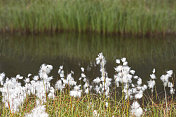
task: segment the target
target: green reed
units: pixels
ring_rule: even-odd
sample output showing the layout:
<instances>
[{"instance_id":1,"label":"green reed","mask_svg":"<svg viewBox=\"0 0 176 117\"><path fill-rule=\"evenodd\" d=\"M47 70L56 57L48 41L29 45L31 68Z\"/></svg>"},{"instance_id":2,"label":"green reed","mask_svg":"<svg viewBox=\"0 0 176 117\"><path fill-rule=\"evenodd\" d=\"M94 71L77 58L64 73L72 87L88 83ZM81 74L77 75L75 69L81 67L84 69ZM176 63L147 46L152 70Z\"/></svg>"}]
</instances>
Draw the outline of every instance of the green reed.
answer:
<instances>
[{"instance_id":1,"label":"green reed","mask_svg":"<svg viewBox=\"0 0 176 117\"><path fill-rule=\"evenodd\" d=\"M130 112L130 108L127 108L127 106L130 106L133 101L127 102L129 101L122 101L123 97L118 96L118 99L111 98L107 99L102 96L98 95L90 94L81 96L80 98L75 98L70 96L69 94L62 92L63 93L58 93L58 95L53 99L48 99L46 103L44 103L44 104L46 108L46 112L50 115L48 116L57 117L76 117L80 116L93 117L98 117L93 113L95 109L96 110L99 117L103 116L110 117L115 116L113 117L121 116L126 117L128 114L133 117ZM176 116L176 108L175 99L168 100L168 105L169 109L166 113L165 100L161 98L156 101L155 101L148 96L146 96L142 98L146 101L145 102L142 107L144 112L142 116L143 117L159 117L157 116L164 117L171 117ZM6 109L3 103L0 109L0 113L1 117L8 117L6 116L15 117L24 116L28 113L31 113L32 109L36 106L36 104L35 100L38 99L34 96L29 96L20 108L18 112L14 113L10 113L10 111L7 107ZM108 102L108 108L105 103L105 102ZM152 101L155 104L151 104Z\"/></svg>"},{"instance_id":2,"label":"green reed","mask_svg":"<svg viewBox=\"0 0 176 117\"><path fill-rule=\"evenodd\" d=\"M6 0L7 1L2 0L0 3L0 31L8 31L12 32L16 31L25 32L54 32L67 31L86 32L109 33L114 33L139 35L162 33L162 34L169 33L176 33L176 1L172 0L110 0L20 0L16 1Z\"/></svg>"}]
</instances>

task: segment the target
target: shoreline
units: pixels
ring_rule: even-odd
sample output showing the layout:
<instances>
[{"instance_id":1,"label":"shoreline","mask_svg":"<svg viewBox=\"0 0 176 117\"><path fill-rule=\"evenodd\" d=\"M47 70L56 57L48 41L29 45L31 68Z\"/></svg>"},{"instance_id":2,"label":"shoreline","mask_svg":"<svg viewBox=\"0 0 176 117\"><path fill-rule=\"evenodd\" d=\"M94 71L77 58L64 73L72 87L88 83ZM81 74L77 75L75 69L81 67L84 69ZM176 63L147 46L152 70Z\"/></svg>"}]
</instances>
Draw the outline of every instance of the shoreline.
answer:
<instances>
[{"instance_id":1,"label":"shoreline","mask_svg":"<svg viewBox=\"0 0 176 117\"><path fill-rule=\"evenodd\" d=\"M41 35L45 34L47 35L64 34L62 33L67 34L67 33L69 34L73 33L74 34L81 35L85 34L86 35L90 35L88 34L93 35L91 34L96 35L103 36L107 37L105 36L111 36L126 37L126 38L131 37L141 38L154 37L162 38L166 37L171 36L171 37L176 36L176 32L148 32L144 34L142 33L135 33L135 34L131 32L109 32L103 33L102 31L100 32L88 30L79 32L78 30L52 30L38 31L22 30L24 31L15 29L13 30L1 30L0 28L0 35L13 35L17 34L22 35Z\"/></svg>"}]
</instances>

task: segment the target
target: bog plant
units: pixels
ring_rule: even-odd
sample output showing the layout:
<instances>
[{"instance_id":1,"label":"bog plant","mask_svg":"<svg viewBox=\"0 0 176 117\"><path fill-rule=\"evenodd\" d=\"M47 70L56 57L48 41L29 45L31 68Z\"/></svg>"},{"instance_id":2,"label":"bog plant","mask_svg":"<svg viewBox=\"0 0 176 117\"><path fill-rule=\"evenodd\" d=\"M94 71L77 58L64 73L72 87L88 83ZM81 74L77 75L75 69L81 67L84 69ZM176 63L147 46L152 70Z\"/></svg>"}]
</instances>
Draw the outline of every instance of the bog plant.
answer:
<instances>
[{"instance_id":1,"label":"bog plant","mask_svg":"<svg viewBox=\"0 0 176 117\"><path fill-rule=\"evenodd\" d=\"M176 33L176 10L175 6L176 4L175 0L162 0L162 2L159 0L20 0L16 1L8 0L2 0L0 3L0 31L5 32L7 31L12 32L20 31L18 32L32 32L36 33L41 32L57 32L64 31L89 32L94 32L106 34L106 33L131 34L136 35L157 34L159 33L164 35L167 33Z\"/></svg>"},{"instance_id":2,"label":"bog plant","mask_svg":"<svg viewBox=\"0 0 176 117\"><path fill-rule=\"evenodd\" d=\"M151 75L150 73L150 78L146 85L139 76L135 75L135 70L131 69L128 65L126 58L116 59L117 66L113 69L115 70L114 78L110 78L105 68L106 62L105 58L101 52L96 59L96 64L100 66L100 76L96 77L92 82L86 77L85 69L81 66L81 75L76 82L73 76L74 72L72 70L71 73L65 74L63 67L64 66L60 66L58 72L59 78L54 85L51 85L51 80L54 79L51 75L50 77L49 74L54 67L51 65L42 64L39 71L39 74L34 76L30 74L26 77L18 75L11 78L5 77L5 73L0 73L0 85L1 83L0 91L2 95L1 100L2 102L0 110L0 116L16 116L37 117L60 116L92 116L96 117L101 116L134 116L139 117L147 115L148 116L172 116L176 115L176 108L174 96L175 94L175 90L173 82L171 82L171 78L173 74L172 70L167 71L166 74L160 77L163 83L163 88L165 93L165 97L163 100L159 100L158 104L154 102L153 94L155 86L155 81L156 77L154 68ZM152 97L145 98L145 91L151 89ZM169 93L165 92L167 87L169 87L172 98L168 98ZM164 99L166 103L162 103Z\"/></svg>"}]
</instances>

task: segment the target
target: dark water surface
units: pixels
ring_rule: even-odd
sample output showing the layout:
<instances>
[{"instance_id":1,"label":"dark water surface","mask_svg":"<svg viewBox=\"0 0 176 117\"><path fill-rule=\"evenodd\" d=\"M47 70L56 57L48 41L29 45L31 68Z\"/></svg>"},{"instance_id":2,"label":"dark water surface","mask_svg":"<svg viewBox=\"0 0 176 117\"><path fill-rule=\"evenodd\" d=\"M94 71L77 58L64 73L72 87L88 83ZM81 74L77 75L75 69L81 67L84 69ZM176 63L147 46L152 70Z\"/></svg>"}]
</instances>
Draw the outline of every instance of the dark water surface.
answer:
<instances>
[{"instance_id":1,"label":"dark water surface","mask_svg":"<svg viewBox=\"0 0 176 117\"><path fill-rule=\"evenodd\" d=\"M159 80L160 75L164 74L166 70L173 69L176 74L176 37L154 38L140 38L126 37L124 38L116 36L101 36L89 34L84 34L80 35L72 33L61 33L63 34L47 35L25 35L15 34L17 35L1 34L0 37L0 72L5 72L7 77L15 76L19 74L26 76L28 73L37 74L39 70L40 65L44 63L53 65L54 68L51 74L55 77L57 77L57 71L60 65L64 66L65 73L69 73L72 69L75 73L75 79L78 79L80 75L80 67L86 67L86 73L89 79L93 79L99 75L99 66L94 67L95 59L99 52L103 52L104 55L107 60L106 70L108 71L110 77L113 77L114 73L115 59L117 58L126 57L128 62L132 69L136 70L136 74L142 78L145 82L149 79L149 75L152 71L153 68L156 68L156 73Z\"/></svg>"}]
</instances>

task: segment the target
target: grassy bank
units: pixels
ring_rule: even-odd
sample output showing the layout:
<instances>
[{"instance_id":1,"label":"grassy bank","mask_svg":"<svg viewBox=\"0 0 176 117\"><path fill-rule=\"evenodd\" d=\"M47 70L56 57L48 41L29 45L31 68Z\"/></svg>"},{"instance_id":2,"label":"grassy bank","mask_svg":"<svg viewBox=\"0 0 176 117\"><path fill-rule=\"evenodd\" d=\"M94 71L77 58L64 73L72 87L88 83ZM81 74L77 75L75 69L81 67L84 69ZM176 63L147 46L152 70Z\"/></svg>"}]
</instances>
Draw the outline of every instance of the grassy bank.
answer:
<instances>
[{"instance_id":1,"label":"grassy bank","mask_svg":"<svg viewBox=\"0 0 176 117\"><path fill-rule=\"evenodd\" d=\"M129 108L132 103L131 101L130 103L122 98L121 98L117 100L111 99L107 99L102 96L92 95L88 95L77 98L72 97L68 94L61 93L58 95L53 99L47 99L47 102L42 105L45 105L45 111L49 116L50 117L98 117L128 117L130 114L130 117L135 117L130 113L131 109ZM143 109L144 109L142 117L172 117L176 116L176 107L175 100L168 100L168 111L165 110L167 110L165 102L166 101L161 99L161 100L153 102L152 98L145 96L144 100L146 104L142 103L141 104ZM28 114L32 113L32 110L38 110L34 107L37 107L36 101L34 100L38 99L34 96L29 96L24 102L23 106L20 107L19 112L14 113L10 113L10 110L4 106L0 106L0 113L1 117L23 117ZM38 112L38 114L43 114L39 112ZM46 116L41 116L44 117Z\"/></svg>"},{"instance_id":2,"label":"grassy bank","mask_svg":"<svg viewBox=\"0 0 176 117\"><path fill-rule=\"evenodd\" d=\"M70 31L87 32L110 33L131 34L135 35L139 34L141 35L163 33L161 34L170 33L176 33L176 1L172 0L110 0L20 0L16 1L6 0L0 0L0 30L3 32L8 31L12 32L16 31L25 32L51 32Z\"/></svg>"}]
</instances>

